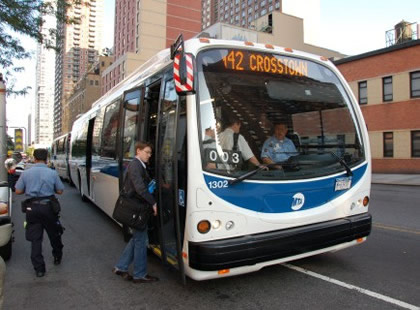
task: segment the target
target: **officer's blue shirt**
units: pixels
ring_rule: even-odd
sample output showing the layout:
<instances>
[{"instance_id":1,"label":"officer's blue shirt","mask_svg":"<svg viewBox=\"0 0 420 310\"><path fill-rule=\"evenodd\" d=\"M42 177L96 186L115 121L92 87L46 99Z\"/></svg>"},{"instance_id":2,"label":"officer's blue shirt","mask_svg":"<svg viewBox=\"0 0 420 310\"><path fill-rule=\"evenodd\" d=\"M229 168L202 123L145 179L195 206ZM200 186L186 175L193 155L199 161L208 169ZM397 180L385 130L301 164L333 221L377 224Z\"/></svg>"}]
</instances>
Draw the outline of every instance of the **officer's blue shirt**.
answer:
<instances>
[{"instance_id":1,"label":"officer's blue shirt","mask_svg":"<svg viewBox=\"0 0 420 310\"><path fill-rule=\"evenodd\" d=\"M298 155L297 151L293 142L289 139L285 137L283 141L279 140L274 135L265 141L262 149L261 158L265 157L269 158L276 163L285 161L291 156Z\"/></svg>"},{"instance_id":2,"label":"officer's blue shirt","mask_svg":"<svg viewBox=\"0 0 420 310\"><path fill-rule=\"evenodd\" d=\"M17 182L15 187L20 190L25 191L25 195L32 197L42 197L54 195L57 190L64 190L64 186L59 177L56 171L51 169L45 164L37 163L29 169L22 172L21 176Z\"/></svg>"}]
</instances>

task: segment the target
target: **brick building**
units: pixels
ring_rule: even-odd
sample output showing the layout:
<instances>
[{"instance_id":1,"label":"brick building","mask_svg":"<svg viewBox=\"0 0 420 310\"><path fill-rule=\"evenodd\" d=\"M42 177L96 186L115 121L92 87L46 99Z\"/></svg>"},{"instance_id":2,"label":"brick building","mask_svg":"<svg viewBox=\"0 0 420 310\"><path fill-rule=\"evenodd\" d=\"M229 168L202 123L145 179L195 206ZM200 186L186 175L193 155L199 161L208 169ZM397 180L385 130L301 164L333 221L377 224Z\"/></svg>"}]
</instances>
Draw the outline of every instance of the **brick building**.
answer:
<instances>
[{"instance_id":1,"label":"brick building","mask_svg":"<svg viewBox=\"0 0 420 310\"><path fill-rule=\"evenodd\" d=\"M373 173L420 173L420 40L409 40L409 41L389 47L350 57L339 60L335 63L350 85L361 107L369 132L372 153Z\"/></svg>"},{"instance_id":2,"label":"brick building","mask_svg":"<svg viewBox=\"0 0 420 310\"><path fill-rule=\"evenodd\" d=\"M67 109L69 124L70 129L71 126L80 114L87 112L92 106L95 101L100 98L101 94L101 75L104 70L109 67L112 62L112 57L108 56L99 56L98 61L94 64L91 67L74 86L73 91L67 100Z\"/></svg>"},{"instance_id":3,"label":"brick building","mask_svg":"<svg viewBox=\"0 0 420 310\"><path fill-rule=\"evenodd\" d=\"M115 7L114 58L113 64L104 72L102 79L102 86L101 94L103 95L126 77L138 67L160 51L170 46L182 32L184 40L194 37L201 29L201 1L173 0L162 1L150 0L116 0Z\"/></svg>"}]
</instances>

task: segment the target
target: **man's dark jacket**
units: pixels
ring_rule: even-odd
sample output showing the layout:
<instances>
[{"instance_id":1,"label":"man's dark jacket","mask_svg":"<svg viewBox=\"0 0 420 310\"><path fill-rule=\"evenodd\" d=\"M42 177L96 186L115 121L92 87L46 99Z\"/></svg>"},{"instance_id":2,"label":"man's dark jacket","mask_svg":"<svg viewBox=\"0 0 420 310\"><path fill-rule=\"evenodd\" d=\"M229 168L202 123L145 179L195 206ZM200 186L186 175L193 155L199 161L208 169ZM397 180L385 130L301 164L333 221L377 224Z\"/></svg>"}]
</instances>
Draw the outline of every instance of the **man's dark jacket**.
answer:
<instances>
[{"instance_id":1,"label":"man's dark jacket","mask_svg":"<svg viewBox=\"0 0 420 310\"><path fill-rule=\"evenodd\" d=\"M143 201L147 202L152 207L156 202L153 196L149 193L148 189L148 185L151 180L147 171L143 166L139 159L135 158L129 163L127 168L123 189L125 194L129 197L136 197Z\"/></svg>"}]
</instances>

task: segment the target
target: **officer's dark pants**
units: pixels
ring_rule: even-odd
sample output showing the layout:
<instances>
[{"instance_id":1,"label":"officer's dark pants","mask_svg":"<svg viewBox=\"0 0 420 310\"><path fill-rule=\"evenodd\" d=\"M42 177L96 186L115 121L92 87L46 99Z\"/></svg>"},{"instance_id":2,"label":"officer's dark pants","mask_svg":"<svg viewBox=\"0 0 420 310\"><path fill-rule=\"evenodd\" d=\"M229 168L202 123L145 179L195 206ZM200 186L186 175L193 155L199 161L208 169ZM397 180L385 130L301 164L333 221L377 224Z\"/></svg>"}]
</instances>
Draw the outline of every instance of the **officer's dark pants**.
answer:
<instances>
[{"instance_id":1,"label":"officer's dark pants","mask_svg":"<svg viewBox=\"0 0 420 310\"><path fill-rule=\"evenodd\" d=\"M26 228L26 239L32 243L31 256L31 260L35 270L38 271L45 271L45 264L42 252L43 230L45 229L47 233L53 250L52 251L53 256L60 258L62 257L62 250L63 246L61 238L61 232L57 224L58 218L53 212L48 202L32 202L30 208L26 212L26 219L27 223Z\"/></svg>"}]
</instances>

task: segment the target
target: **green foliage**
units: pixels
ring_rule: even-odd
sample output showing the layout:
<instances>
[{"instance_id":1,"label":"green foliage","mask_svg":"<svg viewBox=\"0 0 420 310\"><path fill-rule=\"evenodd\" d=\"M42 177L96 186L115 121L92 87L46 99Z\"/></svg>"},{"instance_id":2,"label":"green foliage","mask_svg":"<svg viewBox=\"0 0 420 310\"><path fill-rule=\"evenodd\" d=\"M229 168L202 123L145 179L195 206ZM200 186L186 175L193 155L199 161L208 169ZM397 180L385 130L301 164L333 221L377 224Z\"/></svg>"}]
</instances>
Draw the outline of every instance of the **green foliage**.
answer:
<instances>
[{"instance_id":1,"label":"green foliage","mask_svg":"<svg viewBox=\"0 0 420 310\"><path fill-rule=\"evenodd\" d=\"M7 150L14 150L14 143L11 136L7 135Z\"/></svg>"},{"instance_id":2,"label":"green foliage","mask_svg":"<svg viewBox=\"0 0 420 310\"><path fill-rule=\"evenodd\" d=\"M45 17L49 15L57 17L57 23L65 23L72 22L66 19L65 10L70 6L74 4L80 4L82 0L0 0L0 69L6 82L8 82L8 92L17 95L25 95L30 88L28 87L16 91L13 86L13 73L22 72L25 68L14 66L14 63L18 60L31 58L31 52L27 51L15 34L25 35L33 39L38 43L43 45L47 48L51 48L56 49L56 40L60 39L56 28L42 30L45 22Z\"/></svg>"}]
</instances>

